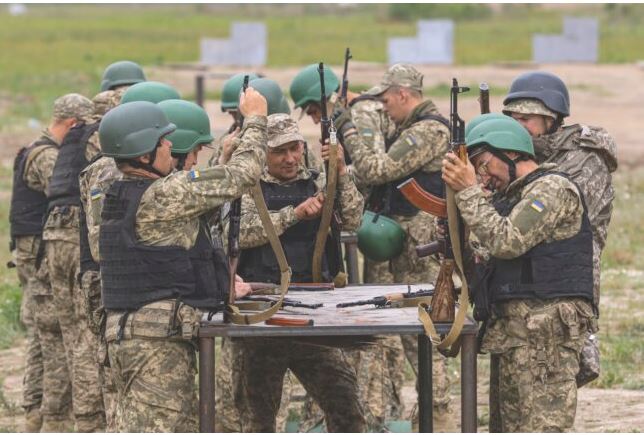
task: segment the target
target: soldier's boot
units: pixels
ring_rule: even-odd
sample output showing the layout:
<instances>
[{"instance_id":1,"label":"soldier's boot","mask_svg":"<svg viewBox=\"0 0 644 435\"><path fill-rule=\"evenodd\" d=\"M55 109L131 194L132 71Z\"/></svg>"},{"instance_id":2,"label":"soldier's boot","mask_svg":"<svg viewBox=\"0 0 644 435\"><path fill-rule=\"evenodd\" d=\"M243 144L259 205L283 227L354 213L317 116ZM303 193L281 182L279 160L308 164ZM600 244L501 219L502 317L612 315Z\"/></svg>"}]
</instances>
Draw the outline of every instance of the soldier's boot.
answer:
<instances>
[{"instance_id":1,"label":"soldier's boot","mask_svg":"<svg viewBox=\"0 0 644 435\"><path fill-rule=\"evenodd\" d=\"M101 412L91 415L75 416L75 431L85 433L101 432L105 432L106 424L105 414Z\"/></svg>"},{"instance_id":2,"label":"soldier's boot","mask_svg":"<svg viewBox=\"0 0 644 435\"><path fill-rule=\"evenodd\" d=\"M43 419L42 415L40 411L40 406L35 406L25 409L25 417L24 428L25 432L34 433L40 432L43 423Z\"/></svg>"},{"instance_id":3,"label":"soldier's boot","mask_svg":"<svg viewBox=\"0 0 644 435\"><path fill-rule=\"evenodd\" d=\"M43 416L43 420L41 430L41 432L46 433L51 433L72 432L74 427L74 423L69 417L65 416Z\"/></svg>"}]
</instances>

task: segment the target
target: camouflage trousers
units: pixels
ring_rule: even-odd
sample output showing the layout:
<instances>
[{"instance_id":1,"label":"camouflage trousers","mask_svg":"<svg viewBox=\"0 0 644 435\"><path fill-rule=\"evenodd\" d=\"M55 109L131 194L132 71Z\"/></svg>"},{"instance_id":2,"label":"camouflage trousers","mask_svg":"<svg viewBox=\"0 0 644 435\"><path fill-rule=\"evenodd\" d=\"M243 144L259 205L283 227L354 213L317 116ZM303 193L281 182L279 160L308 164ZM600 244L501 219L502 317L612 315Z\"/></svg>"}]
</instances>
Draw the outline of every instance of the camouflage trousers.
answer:
<instances>
[{"instance_id":1,"label":"camouflage trousers","mask_svg":"<svg viewBox=\"0 0 644 435\"><path fill-rule=\"evenodd\" d=\"M46 258L44 258L40 267L36 272L35 278L32 282L32 288L35 304L34 319L41 346L43 365L43 386L42 401L40 409L43 421L41 432L59 432L68 431L73 428L72 411L72 393L71 378L68 367L61 329L59 324L50 284L48 267Z\"/></svg>"},{"instance_id":2,"label":"camouflage trousers","mask_svg":"<svg viewBox=\"0 0 644 435\"><path fill-rule=\"evenodd\" d=\"M155 339L132 338L119 341L108 341L108 354L113 377L118 393L116 419L116 431L123 432L196 432L198 428L197 412L198 408L197 392L195 387L196 365L196 354L194 346L190 342L165 339Z\"/></svg>"},{"instance_id":3,"label":"camouflage trousers","mask_svg":"<svg viewBox=\"0 0 644 435\"><path fill-rule=\"evenodd\" d=\"M26 413L25 428L28 432L39 432L42 424L42 417L40 410L43 392L43 369L42 352L40 340L34 319L35 302L33 289L36 272L36 257L41 238L34 236L16 237L16 252L15 259L16 269L22 291L22 297L20 313L20 319L27 332L27 351L23 381L23 407Z\"/></svg>"},{"instance_id":4,"label":"camouflage trousers","mask_svg":"<svg viewBox=\"0 0 644 435\"><path fill-rule=\"evenodd\" d=\"M215 401L215 432L242 432L241 416L247 415L243 401L235 403L235 397L243 397L242 393L235 393L234 388L241 388L240 376L239 372L243 355L241 346L232 344L231 339L223 338L221 344L218 361L215 367L216 396ZM279 409L276 419L276 432L285 432L294 384L291 373L287 372L284 381Z\"/></svg>"},{"instance_id":5,"label":"camouflage trousers","mask_svg":"<svg viewBox=\"0 0 644 435\"><path fill-rule=\"evenodd\" d=\"M593 313L590 303L578 298L567 298L545 302L536 300L517 300L498 305L483 340L482 350L498 356L498 398L501 432L564 432L573 430L577 401L576 376L579 370L579 354L593 322Z\"/></svg>"},{"instance_id":6,"label":"camouflage trousers","mask_svg":"<svg viewBox=\"0 0 644 435\"><path fill-rule=\"evenodd\" d=\"M81 278L80 286L84 301L82 310L88 320L88 324L93 334L87 336L88 339L92 338L95 342L88 345L97 348L97 353L96 360L98 364L99 384L101 388L103 405L105 410L106 430L113 433L116 429L116 423L115 419L116 411L116 398L117 394L116 387L110 374L110 368L105 365L106 359L106 344L102 335L101 324L105 315L102 305L101 298L101 290L100 271L89 270L84 272Z\"/></svg>"},{"instance_id":7,"label":"camouflage trousers","mask_svg":"<svg viewBox=\"0 0 644 435\"><path fill-rule=\"evenodd\" d=\"M235 390L243 396L235 400L245 403L249 418L242 421L244 432L275 432L275 419L279 408L283 381L286 372L289 368L302 384L308 393L319 405L323 410L329 432L362 432L366 429L364 413L360 403L355 372L339 349L307 344L288 339L248 339L233 340L234 344L242 347L243 356L240 374L241 388Z\"/></svg>"},{"instance_id":8,"label":"camouflage trousers","mask_svg":"<svg viewBox=\"0 0 644 435\"><path fill-rule=\"evenodd\" d=\"M103 431L105 427L105 417L97 359L97 340L89 328L85 305L85 299L82 294L78 280L80 264L80 249L78 244L60 240L47 240L46 251L54 303L63 338L69 370L72 380L72 393L74 414L77 430L83 432Z\"/></svg>"}]
</instances>

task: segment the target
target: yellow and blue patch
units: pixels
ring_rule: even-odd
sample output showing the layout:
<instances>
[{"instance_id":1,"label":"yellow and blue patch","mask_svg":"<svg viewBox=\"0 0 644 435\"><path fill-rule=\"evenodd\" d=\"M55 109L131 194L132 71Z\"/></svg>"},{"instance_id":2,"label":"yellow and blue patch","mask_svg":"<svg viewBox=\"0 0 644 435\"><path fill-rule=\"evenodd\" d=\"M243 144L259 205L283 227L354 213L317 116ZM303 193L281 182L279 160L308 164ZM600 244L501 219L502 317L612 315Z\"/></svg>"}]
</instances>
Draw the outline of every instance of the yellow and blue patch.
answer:
<instances>
[{"instance_id":1,"label":"yellow and blue patch","mask_svg":"<svg viewBox=\"0 0 644 435\"><path fill-rule=\"evenodd\" d=\"M90 191L90 196L91 200L97 200L101 198L102 196L102 191L99 189L94 189Z\"/></svg>"},{"instance_id":2,"label":"yellow and blue patch","mask_svg":"<svg viewBox=\"0 0 644 435\"><path fill-rule=\"evenodd\" d=\"M191 170L188 175L190 179L190 180L194 181L198 180L201 176L201 174L199 170Z\"/></svg>"},{"instance_id":3,"label":"yellow and blue patch","mask_svg":"<svg viewBox=\"0 0 644 435\"><path fill-rule=\"evenodd\" d=\"M536 211L539 213L541 213L545 208L544 204L538 200L533 200L532 204L531 202L531 207Z\"/></svg>"}]
</instances>

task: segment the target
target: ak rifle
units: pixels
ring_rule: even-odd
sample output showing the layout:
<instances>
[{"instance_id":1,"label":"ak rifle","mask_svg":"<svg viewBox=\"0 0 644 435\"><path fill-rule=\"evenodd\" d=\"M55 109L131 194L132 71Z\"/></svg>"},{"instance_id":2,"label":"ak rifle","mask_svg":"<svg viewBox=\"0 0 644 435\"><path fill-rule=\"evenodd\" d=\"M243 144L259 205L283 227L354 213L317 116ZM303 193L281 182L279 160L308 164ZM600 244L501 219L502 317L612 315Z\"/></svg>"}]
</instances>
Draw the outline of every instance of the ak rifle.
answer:
<instances>
[{"instance_id":1,"label":"ak rifle","mask_svg":"<svg viewBox=\"0 0 644 435\"><path fill-rule=\"evenodd\" d=\"M479 100L478 98L480 109L480 113L485 114L490 113L489 90L489 85L484 82L479 84Z\"/></svg>"},{"instance_id":2,"label":"ak rifle","mask_svg":"<svg viewBox=\"0 0 644 435\"><path fill-rule=\"evenodd\" d=\"M351 302L340 303L335 306L338 308L342 308L367 305L374 305L379 308L386 307L398 308L405 307L416 306L421 302L427 302L434 294L434 289L429 289L427 290L420 290L415 292L399 293L395 293L387 294L370 299Z\"/></svg>"},{"instance_id":3,"label":"ak rifle","mask_svg":"<svg viewBox=\"0 0 644 435\"><path fill-rule=\"evenodd\" d=\"M288 291L325 291L334 290L334 283L291 283L288 287ZM280 285L272 283L254 282L248 282L254 294L279 294Z\"/></svg>"},{"instance_id":4,"label":"ak rifle","mask_svg":"<svg viewBox=\"0 0 644 435\"><path fill-rule=\"evenodd\" d=\"M349 61L352 57L349 46L347 47L345 52L344 61L344 66L342 78L342 82L340 96L340 101L343 107L346 108L348 103L347 99L348 85L349 87L348 76L348 67Z\"/></svg>"},{"instance_id":5,"label":"ak rifle","mask_svg":"<svg viewBox=\"0 0 644 435\"><path fill-rule=\"evenodd\" d=\"M312 309L316 309L323 306L323 303L307 304L297 300L288 298L283 298L281 305L282 307L305 308ZM240 300L243 301L247 301L265 303L269 304L271 306L279 302L277 299L266 297L251 296L247 296Z\"/></svg>"}]
</instances>

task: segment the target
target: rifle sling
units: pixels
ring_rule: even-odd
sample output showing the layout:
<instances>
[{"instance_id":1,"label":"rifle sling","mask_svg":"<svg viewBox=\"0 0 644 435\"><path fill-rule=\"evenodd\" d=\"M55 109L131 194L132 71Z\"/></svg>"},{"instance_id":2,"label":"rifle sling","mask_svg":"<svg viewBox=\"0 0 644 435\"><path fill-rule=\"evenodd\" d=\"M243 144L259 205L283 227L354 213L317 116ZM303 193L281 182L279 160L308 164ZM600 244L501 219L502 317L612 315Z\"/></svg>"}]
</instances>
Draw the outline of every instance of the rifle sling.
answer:
<instances>
[{"instance_id":1,"label":"rifle sling","mask_svg":"<svg viewBox=\"0 0 644 435\"><path fill-rule=\"evenodd\" d=\"M449 235L452 241L452 248L456 265L456 269L462 283L458 303L459 307L453 324L450 330L443 340L437 332L428 312L429 305L425 303L418 304L418 315L419 319L423 324L426 334L439 351L447 356L455 356L458 352L458 345L460 341L456 342L461 333L469 303L469 290L464 272L463 260L458 222L458 211L455 200L455 193L451 187L446 184L446 200L448 220Z\"/></svg>"},{"instance_id":2,"label":"rifle sling","mask_svg":"<svg viewBox=\"0 0 644 435\"><path fill-rule=\"evenodd\" d=\"M312 273L313 281L318 282L322 282L322 257L324 253L334 209L334 205L337 191L338 171L337 164L338 146L336 141L331 138L329 148L329 161L328 170L326 174L326 189L324 202L322 210L320 224L316 236L312 264Z\"/></svg>"},{"instance_id":3,"label":"rifle sling","mask_svg":"<svg viewBox=\"0 0 644 435\"><path fill-rule=\"evenodd\" d=\"M275 304L257 313L247 314L240 313L240 309L247 309L241 304L227 305L227 315L231 322L235 324L245 324L247 325L261 322L270 318L281 308L283 299L288 291L291 275L291 270L287 262L281 243L270 218L264 199L259 182L251 188L251 193L256 206L265 231L276 257L280 270L280 296ZM260 310L266 307L255 306L255 308Z\"/></svg>"}]
</instances>

